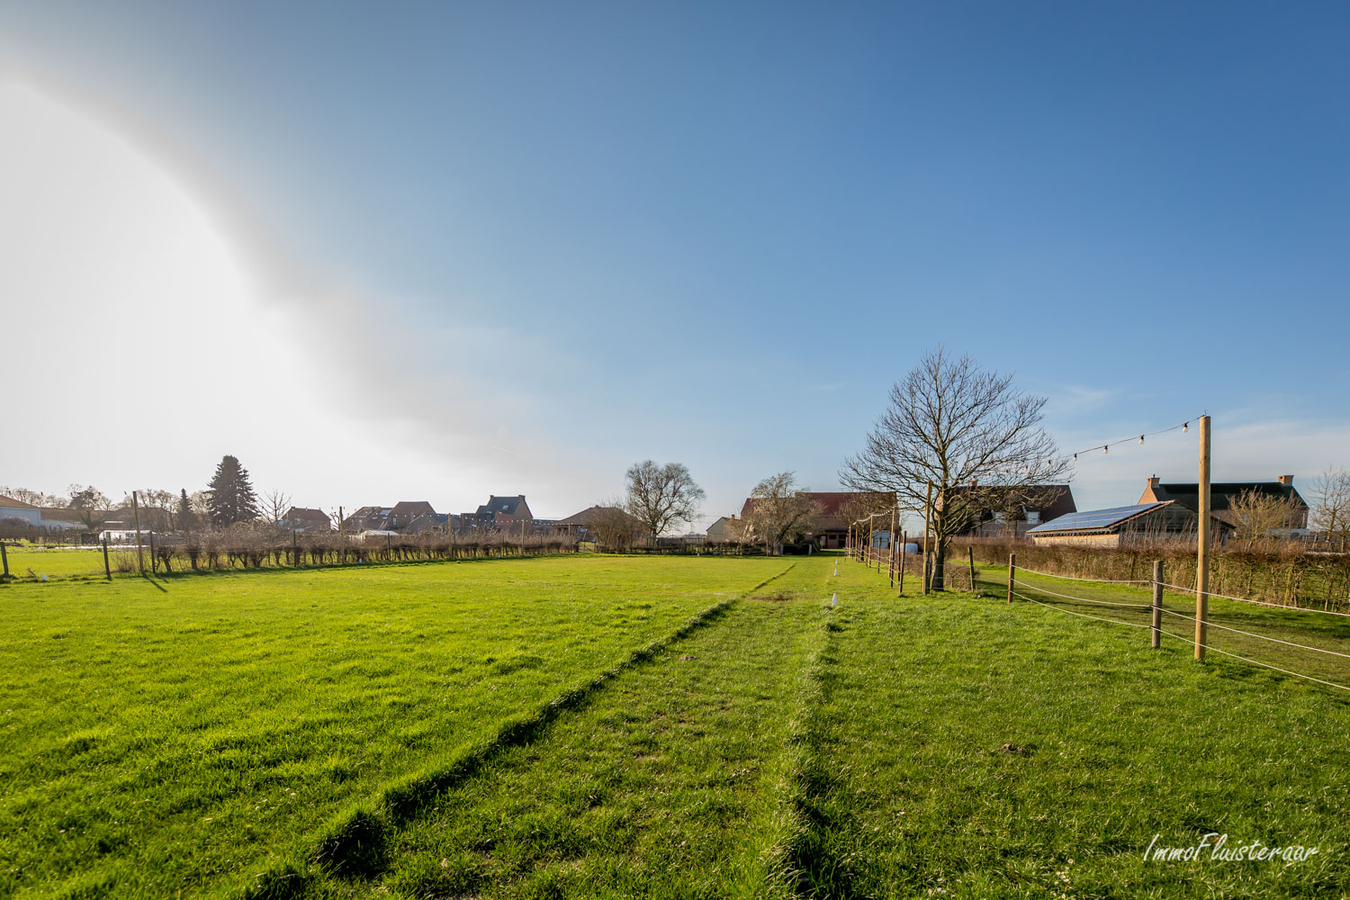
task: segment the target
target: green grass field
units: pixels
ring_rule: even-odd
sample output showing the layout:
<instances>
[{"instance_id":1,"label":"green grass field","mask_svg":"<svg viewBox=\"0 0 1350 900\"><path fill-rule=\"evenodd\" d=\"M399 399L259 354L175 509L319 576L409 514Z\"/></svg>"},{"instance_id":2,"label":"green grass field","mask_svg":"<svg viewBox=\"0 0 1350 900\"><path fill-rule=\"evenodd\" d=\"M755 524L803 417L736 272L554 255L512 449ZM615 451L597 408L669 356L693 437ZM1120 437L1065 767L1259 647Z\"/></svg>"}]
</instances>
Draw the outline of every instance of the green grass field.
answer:
<instances>
[{"instance_id":1,"label":"green grass field","mask_svg":"<svg viewBox=\"0 0 1350 900\"><path fill-rule=\"evenodd\" d=\"M989 596L895 597L879 573L832 559L581 557L193 575L150 581L19 583L0 588L0 785L0 895L27 897L748 897L1101 897L1344 896L1349 890L1350 706L1339 692L1222 657L1197 665L1179 640L1149 651L1146 631L1064 614L1088 605L1003 603L999 569L981 570ZM1319 847L1304 863L1144 861L1149 844L1190 847L1207 832L1228 833L1230 842ZM1334 648L1347 635L1339 621L1288 620L1284 611L1216 606L1216 617ZM1129 589L1073 587L1082 597L1135 599Z\"/></svg>"}]
</instances>

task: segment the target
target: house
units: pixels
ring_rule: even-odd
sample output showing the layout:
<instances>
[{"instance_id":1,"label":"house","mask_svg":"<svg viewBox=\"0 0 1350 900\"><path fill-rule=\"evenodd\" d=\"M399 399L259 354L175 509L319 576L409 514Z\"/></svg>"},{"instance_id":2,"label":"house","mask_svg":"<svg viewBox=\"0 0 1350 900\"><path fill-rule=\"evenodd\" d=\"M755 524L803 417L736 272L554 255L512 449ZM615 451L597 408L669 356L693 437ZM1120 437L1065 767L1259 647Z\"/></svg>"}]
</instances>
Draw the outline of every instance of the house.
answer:
<instances>
[{"instance_id":1,"label":"house","mask_svg":"<svg viewBox=\"0 0 1350 900\"><path fill-rule=\"evenodd\" d=\"M1249 493L1290 503L1293 512L1285 527L1289 529L1307 529L1309 506L1293 486L1294 475L1282 475L1272 482L1250 482L1210 483L1210 507L1215 518L1234 528L1239 524L1230 508L1232 502ZM1172 500L1194 512L1199 510L1199 483L1162 483L1156 475L1149 478L1139 502L1144 503Z\"/></svg>"},{"instance_id":2,"label":"house","mask_svg":"<svg viewBox=\"0 0 1350 900\"><path fill-rule=\"evenodd\" d=\"M964 511L968 519L966 526L956 533L977 537L1021 536L1040 525L1077 511L1069 484L1050 484L1014 488L994 485L953 488L954 504L967 507Z\"/></svg>"},{"instance_id":3,"label":"house","mask_svg":"<svg viewBox=\"0 0 1350 900\"><path fill-rule=\"evenodd\" d=\"M444 533L458 529L460 517L446 514L433 513L418 514L403 530L404 534Z\"/></svg>"},{"instance_id":4,"label":"house","mask_svg":"<svg viewBox=\"0 0 1350 900\"><path fill-rule=\"evenodd\" d=\"M328 515L318 509L291 507L285 514L278 524L281 528L294 530L299 533L329 532L333 529Z\"/></svg>"},{"instance_id":5,"label":"house","mask_svg":"<svg viewBox=\"0 0 1350 900\"><path fill-rule=\"evenodd\" d=\"M821 549L843 549L847 543L849 527L854 518L853 509L869 503L876 506L878 495L867 492L807 492L797 494L811 499L819 510L812 528L804 537ZM753 514L756 502L755 498L748 498L743 505L740 516L741 521ZM885 498L884 503L894 503L890 495L880 495Z\"/></svg>"},{"instance_id":6,"label":"house","mask_svg":"<svg viewBox=\"0 0 1350 900\"><path fill-rule=\"evenodd\" d=\"M488 502L479 506L476 512L461 514L461 528L496 528L504 530L521 527L520 523L525 522L532 526L535 519L530 511L524 495L506 496L490 495Z\"/></svg>"},{"instance_id":7,"label":"house","mask_svg":"<svg viewBox=\"0 0 1350 900\"><path fill-rule=\"evenodd\" d=\"M635 533L641 532L643 525L636 519L618 507L595 505L575 514L551 523L551 528L575 535L584 540L592 536L605 517L610 517L631 526Z\"/></svg>"},{"instance_id":8,"label":"house","mask_svg":"<svg viewBox=\"0 0 1350 900\"><path fill-rule=\"evenodd\" d=\"M740 540L742 536L741 521L733 514L732 516L722 516L708 526L706 531L707 539L712 542L723 542Z\"/></svg>"},{"instance_id":9,"label":"house","mask_svg":"<svg viewBox=\"0 0 1350 900\"><path fill-rule=\"evenodd\" d=\"M1037 545L1048 544L1071 545L1095 548L1118 548L1170 539L1194 540L1198 518L1198 513L1174 500L1148 502L1137 505L1071 513L1028 529L1026 533ZM1215 517L1215 533L1221 538L1233 529Z\"/></svg>"},{"instance_id":10,"label":"house","mask_svg":"<svg viewBox=\"0 0 1350 900\"><path fill-rule=\"evenodd\" d=\"M428 501L402 501L391 507L362 507L343 521L343 530L347 532L380 531L400 532L420 516L436 514L434 509Z\"/></svg>"}]
</instances>

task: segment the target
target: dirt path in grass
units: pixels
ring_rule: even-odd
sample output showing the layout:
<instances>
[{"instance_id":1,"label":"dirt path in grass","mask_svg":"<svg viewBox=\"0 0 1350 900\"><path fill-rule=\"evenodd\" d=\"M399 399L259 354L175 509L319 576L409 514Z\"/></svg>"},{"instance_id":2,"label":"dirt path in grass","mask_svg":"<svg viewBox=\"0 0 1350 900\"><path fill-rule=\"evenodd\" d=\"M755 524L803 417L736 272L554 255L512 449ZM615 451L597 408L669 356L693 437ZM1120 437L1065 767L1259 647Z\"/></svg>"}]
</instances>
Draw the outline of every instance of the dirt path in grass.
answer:
<instances>
[{"instance_id":1,"label":"dirt path in grass","mask_svg":"<svg viewBox=\"0 0 1350 900\"><path fill-rule=\"evenodd\" d=\"M390 836L386 868L377 878L357 881L327 880L310 893L320 896L505 897L763 897L768 883L789 884L775 869L788 859L800 780L798 742L814 661L827 636L828 596L823 594L829 563L811 561L733 605L713 623L669 645L649 661L623 673L587 706L556 721L538 741L503 751L479 774L445 792L429 811Z\"/></svg>"}]
</instances>

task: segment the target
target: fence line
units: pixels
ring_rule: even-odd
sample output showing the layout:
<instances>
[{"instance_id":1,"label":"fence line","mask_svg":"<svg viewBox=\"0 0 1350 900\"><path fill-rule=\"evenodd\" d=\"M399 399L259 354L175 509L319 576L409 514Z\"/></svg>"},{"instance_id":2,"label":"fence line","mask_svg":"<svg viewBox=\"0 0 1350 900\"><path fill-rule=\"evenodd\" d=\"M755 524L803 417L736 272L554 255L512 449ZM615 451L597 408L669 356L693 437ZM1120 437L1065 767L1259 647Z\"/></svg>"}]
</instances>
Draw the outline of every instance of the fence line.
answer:
<instances>
[{"instance_id":1,"label":"fence line","mask_svg":"<svg viewBox=\"0 0 1350 900\"><path fill-rule=\"evenodd\" d=\"M1289 610L1301 612L1309 612L1350 618L1350 613L1340 612L1312 607L1294 606L1286 604L1279 604L1211 592L1207 590L1206 595L1212 598L1220 598L1240 602L1244 602L1271 608ZM1195 593L1195 589L1163 583L1163 587L1171 589L1177 592L1191 594Z\"/></svg>"},{"instance_id":2,"label":"fence line","mask_svg":"<svg viewBox=\"0 0 1350 900\"><path fill-rule=\"evenodd\" d=\"M1138 609L1151 609L1151 604L1132 604L1090 599L1071 595L1061 594L1036 585L1022 584L1025 588L1065 599L1091 604ZM1019 568L1019 572L1024 571Z\"/></svg>"},{"instance_id":3,"label":"fence line","mask_svg":"<svg viewBox=\"0 0 1350 900\"><path fill-rule=\"evenodd\" d=\"M1108 584L1143 585L1151 584L1151 580L1140 580L1136 579L1122 580L1098 579L1082 577L1060 575L1038 571L1019 566L1018 571L1050 578Z\"/></svg>"},{"instance_id":4,"label":"fence line","mask_svg":"<svg viewBox=\"0 0 1350 900\"><path fill-rule=\"evenodd\" d=\"M1155 616L1160 613L1187 621L1198 622L1198 617L1165 608L1160 603L1145 605L1115 603L1060 593L1032 584L1017 582L1014 574L1010 588L1013 596L1063 613L1106 623L1151 630L1157 636L1164 635L1194 646L1198 646L1249 664L1344 691L1350 692L1350 686L1261 661L1213 646L1205 642L1175 634L1151 623L1139 623L1092 615L1063 608L1058 604L1037 599L1021 591L1014 590L1012 585L1031 591L1076 602L1155 611ZM1217 623L1207 617L1205 625L1250 638L1350 660L1350 654L1260 634ZM1302 610L1298 607L1288 607L1222 595L1210 595L1232 600L1251 602L1274 608ZM1150 582L1159 588L1168 587L1187 593L1192 591L1162 582ZM1052 576L1060 579L1102 583L1095 579ZM1108 582L1118 584L1129 584L1132 582ZM1161 598L1161 593L1155 593L1155 599ZM1318 612L1331 612L1324 610L1308 610Z\"/></svg>"},{"instance_id":5,"label":"fence line","mask_svg":"<svg viewBox=\"0 0 1350 900\"><path fill-rule=\"evenodd\" d=\"M1055 604L1043 602L1014 591L1014 596L1063 613L1114 624L1140 628L1151 628L1151 624L1128 622L1117 619L1111 619L1087 614L1061 608Z\"/></svg>"}]
</instances>

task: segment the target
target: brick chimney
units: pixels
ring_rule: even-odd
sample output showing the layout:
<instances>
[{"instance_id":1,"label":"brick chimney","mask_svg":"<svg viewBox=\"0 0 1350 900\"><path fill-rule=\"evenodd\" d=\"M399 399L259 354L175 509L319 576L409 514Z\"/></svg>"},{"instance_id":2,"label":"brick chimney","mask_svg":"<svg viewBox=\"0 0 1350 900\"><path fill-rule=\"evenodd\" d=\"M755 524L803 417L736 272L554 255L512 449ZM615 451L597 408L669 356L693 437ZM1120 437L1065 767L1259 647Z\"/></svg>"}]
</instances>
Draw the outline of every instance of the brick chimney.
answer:
<instances>
[{"instance_id":1,"label":"brick chimney","mask_svg":"<svg viewBox=\"0 0 1350 900\"><path fill-rule=\"evenodd\" d=\"M1280 484L1288 486L1293 486L1294 475L1280 475L1277 480Z\"/></svg>"},{"instance_id":2,"label":"brick chimney","mask_svg":"<svg viewBox=\"0 0 1350 900\"><path fill-rule=\"evenodd\" d=\"M1150 489L1157 489L1160 485L1160 480L1158 476L1154 475L1147 480L1148 482L1147 487Z\"/></svg>"}]
</instances>

